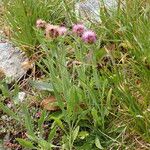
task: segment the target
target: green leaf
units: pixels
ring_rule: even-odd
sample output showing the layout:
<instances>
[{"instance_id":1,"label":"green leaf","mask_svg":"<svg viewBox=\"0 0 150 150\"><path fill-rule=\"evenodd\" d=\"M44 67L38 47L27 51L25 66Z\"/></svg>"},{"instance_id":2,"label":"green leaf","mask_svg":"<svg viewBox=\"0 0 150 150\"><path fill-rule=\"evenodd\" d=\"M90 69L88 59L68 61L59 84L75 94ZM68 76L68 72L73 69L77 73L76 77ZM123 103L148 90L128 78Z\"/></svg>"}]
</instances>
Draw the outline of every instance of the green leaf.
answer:
<instances>
[{"instance_id":1,"label":"green leaf","mask_svg":"<svg viewBox=\"0 0 150 150\"><path fill-rule=\"evenodd\" d=\"M101 126L102 125L100 116L98 116L98 112L94 107L91 112L92 116L93 116L94 126L99 125Z\"/></svg>"},{"instance_id":2,"label":"green leaf","mask_svg":"<svg viewBox=\"0 0 150 150\"><path fill-rule=\"evenodd\" d=\"M7 98L8 97L10 96L7 84L5 83L1 84L0 82L0 89L2 92L3 96Z\"/></svg>"},{"instance_id":3,"label":"green leaf","mask_svg":"<svg viewBox=\"0 0 150 150\"><path fill-rule=\"evenodd\" d=\"M50 143L45 140L41 139L39 139L38 143L40 148L43 150L52 150L53 147L58 147Z\"/></svg>"},{"instance_id":4,"label":"green leaf","mask_svg":"<svg viewBox=\"0 0 150 150\"><path fill-rule=\"evenodd\" d=\"M19 138L15 139L19 142L19 144L26 148L33 149L35 148L32 142Z\"/></svg>"},{"instance_id":5,"label":"green leaf","mask_svg":"<svg viewBox=\"0 0 150 150\"><path fill-rule=\"evenodd\" d=\"M49 119L53 119L58 126L62 129L65 130L65 129L61 120L60 119L53 116Z\"/></svg>"},{"instance_id":6,"label":"green leaf","mask_svg":"<svg viewBox=\"0 0 150 150\"><path fill-rule=\"evenodd\" d=\"M25 126L27 130L28 134L32 135L33 137L34 135L34 131L33 120L28 110L27 105L23 104L22 107L23 115L24 113Z\"/></svg>"},{"instance_id":7,"label":"green leaf","mask_svg":"<svg viewBox=\"0 0 150 150\"><path fill-rule=\"evenodd\" d=\"M45 82L41 81L36 81L30 80L30 82L31 86L39 90L42 90L52 92L54 91L53 88L52 84L50 83Z\"/></svg>"},{"instance_id":8,"label":"green leaf","mask_svg":"<svg viewBox=\"0 0 150 150\"><path fill-rule=\"evenodd\" d=\"M89 132L85 131L81 131L80 133L79 131L78 137L82 140L89 136Z\"/></svg>"},{"instance_id":9,"label":"green leaf","mask_svg":"<svg viewBox=\"0 0 150 150\"><path fill-rule=\"evenodd\" d=\"M78 125L75 130L73 132L73 141L75 141L78 135L80 127Z\"/></svg>"},{"instance_id":10,"label":"green leaf","mask_svg":"<svg viewBox=\"0 0 150 150\"><path fill-rule=\"evenodd\" d=\"M57 128L55 126L52 130L51 128L51 131L48 137L48 141L50 142L54 137L56 134Z\"/></svg>"},{"instance_id":11,"label":"green leaf","mask_svg":"<svg viewBox=\"0 0 150 150\"><path fill-rule=\"evenodd\" d=\"M111 108L111 102L112 92L112 88L111 88L108 93L106 104L105 113L106 116L110 115L109 114L109 112Z\"/></svg>"},{"instance_id":12,"label":"green leaf","mask_svg":"<svg viewBox=\"0 0 150 150\"><path fill-rule=\"evenodd\" d=\"M107 100L107 102L106 103L108 108L111 108L111 100L112 92L112 88L111 88L108 93Z\"/></svg>"},{"instance_id":13,"label":"green leaf","mask_svg":"<svg viewBox=\"0 0 150 150\"><path fill-rule=\"evenodd\" d=\"M42 114L38 121L38 127L40 131L41 133L43 129L42 126L45 120L46 116L46 110L44 110L43 109Z\"/></svg>"},{"instance_id":14,"label":"green leaf","mask_svg":"<svg viewBox=\"0 0 150 150\"><path fill-rule=\"evenodd\" d=\"M35 142L39 141L38 140L38 138L34 135L26 134L26 135L28 138L29 139Z\"/></svg>"},{"instance_id":15,"label":"green leaf","mask_svg":"<svg viewBox=\"0 0 150 150\"><path fill-rule=\"evenodd\" d=\"M0 103L0 109L4 110L2 111L4 112L13 118L19 121L20 120L18 116L10 109L1 102Z\"/></svg>"},{"instance_id":16,"label":"green leaf","mask_svg":"<svg viewBox=\"0 0 150 150\"><path fill-rule=\"evenodd\" d=\"M95 143L96 147L100 149L104 149L102 146L98 137L95 138Z\"/></svg>"}]
</instances>

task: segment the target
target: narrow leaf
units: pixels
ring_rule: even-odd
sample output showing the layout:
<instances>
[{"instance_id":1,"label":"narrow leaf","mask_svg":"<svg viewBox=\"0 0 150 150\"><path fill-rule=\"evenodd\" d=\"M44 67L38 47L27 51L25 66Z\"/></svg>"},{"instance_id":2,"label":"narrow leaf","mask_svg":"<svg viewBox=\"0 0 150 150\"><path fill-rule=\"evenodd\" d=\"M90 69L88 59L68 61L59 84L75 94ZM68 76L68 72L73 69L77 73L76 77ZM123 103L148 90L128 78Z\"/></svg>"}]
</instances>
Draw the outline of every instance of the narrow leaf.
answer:
<instances>
[{"instance_id":1,"label":"narrow leaf","mask_svg":"<svg viewBox=\"0 0 150 150\"><path fill-rule=\"evenodd\" d=\"M30 80L30 82L31 86L39 90L43 90L53 92L53 88L52 84L46 82L38 81L34 81Z\"/></svg>"},{"instance_id":2,"label":"narrow leaf","mask_svg":"<svg viewBox=\"0 0 150 150\"><path fill-rule=\"evenodd\" d=\"M4 110L2 111L4 112L8 115L15 119L19 121L20 120L18 116L10 109L1 102L0 103L0 109Z\"/></svg>"},{"instance_id":3,"label":"narrow leaf","mask_svg":"<svg viewBox=\"0 0 150 150\"><path fill-rule=\"evenodd\" d=\"M96 137L95 142L96 147L100 149L104 149L103 148L98 137Z\"/></svg>"},{"instance_id":4,"label":"narrow leaf","mask_svg":"<svg viewBox=\"0 0 150 150\"><path fill-rule=\"evenodd\" d=\"M73 141L75 141L78 135L80 127L78 125L75 130L73 132Z\"/></svg>"},{"instance_id":5,"label":"narrow leaf","mask_svg":"<svg viewBox=\"0 0 150 150\"><path fill-rule=\"evenodd\" d=\"M19 142L19 144L26 148L32 149L35 148L32 142L19 138L15 139Z\"/></svg>"}]
</instances>

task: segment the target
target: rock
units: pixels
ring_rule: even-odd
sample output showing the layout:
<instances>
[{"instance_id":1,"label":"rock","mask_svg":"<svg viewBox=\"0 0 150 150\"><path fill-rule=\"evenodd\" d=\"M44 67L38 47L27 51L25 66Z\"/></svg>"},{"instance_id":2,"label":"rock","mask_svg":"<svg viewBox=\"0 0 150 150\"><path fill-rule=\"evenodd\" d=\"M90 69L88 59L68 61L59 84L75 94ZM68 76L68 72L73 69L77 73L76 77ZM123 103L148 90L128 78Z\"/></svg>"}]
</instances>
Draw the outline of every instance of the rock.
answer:
<instances>
[{"instance_id":1,"label":"rock","mask_svg":"<svg viewBox=\"0 0 150 150\"><path fill-rule=\"evenodd\" d=\"M98 0L87 0L83 2L80 2L76 3L75 8L76 13L77 17L78 17L84 20L99 21L97 22L101 21L100 18L99 14L100 10L100 4Z\"/></svg>"},{"instance_id":2,"label":"rock","mask_svg":"<svg viewBox=\"0 0 150 150\"><path fill-rule=\"evenodd\" d=\"M118 4L117 5L117 0L104 0L104 5L105 5L107 9L111 10L112 8L112 10L117 8Z\"/></svg>"},{"instance_id":3,"label":"rock","mask_svg":"<svg viewBox=\"0 0 150 150\"><path fill-rule=\"evenodd\" d=\"M103 2L98 0L84 0L86 1L76 3L75 5L75 9L77 17L83 20L87 20L85 21L89 20L93 22L101 22L100 13L100 7L104 6L109 10L113 10L117 8L117 1L115 0L103 0Z\"/></svg>"},{"instance_id":4,"label":"rock","mask_svg":"<svg viewBox=\"0 0 150 150\"><path fill-rule=\"evenodd\" d=\"M5 75L6 78L11 78L11 81L15 79L16 79L16 80L20 78L24 75L25 75L27 70L23 69L22 65L21 64L26 61L28 60L26 56L24 56L24 55L19 49L19 48L14 47L11 43L5 40L1 39L0 40L0 70L1 74ZM1 77L3 76L1 75L0 75Z\"/></svg>"},{"instance_id":5,"label":"rock","mask_svg":"<svg viewBox=\"0 0 150 150\"><path fill-rule=\"evenodd\" d=\"M26 93L24 92L19 92L18 95L18 99L21 103L22 102L24 101L26 97Z\"/></svg>"}]
</instances>

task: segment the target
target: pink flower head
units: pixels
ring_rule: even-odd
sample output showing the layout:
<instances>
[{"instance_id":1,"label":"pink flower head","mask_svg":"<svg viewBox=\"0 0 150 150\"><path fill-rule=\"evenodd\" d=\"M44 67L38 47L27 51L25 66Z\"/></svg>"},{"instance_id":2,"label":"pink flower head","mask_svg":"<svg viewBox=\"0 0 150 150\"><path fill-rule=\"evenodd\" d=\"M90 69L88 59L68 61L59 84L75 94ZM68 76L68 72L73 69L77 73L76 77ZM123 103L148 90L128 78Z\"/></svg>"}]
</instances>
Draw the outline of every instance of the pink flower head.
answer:
<instances>
[{"instance_id":1,"label":"pink flower head","mask_svg":"<svg viewBox=\"0 0 150 150\"><path fill-rule=\"evenodd\" d=\"M40 19L39 18L36 22L36 27L40 29L44 29L46 26L46 22L44 20Z\"/></svg>"},{"instance_id":2,"label":"pink flower head","mask_svg":"<svg viewBox=\"0 0 150 150\"><path fill-rule=\"evenodd\" d=\"M97 39L96 36L95 32L94 32L90 30L86 31L85 31L82 36L82 40L87 43L91 44L96 42Z\"/></svg>"},{"instance_id":3,"label":"pink flower head","mask_svg":"<svg viewBox=\"0 0 150 150\"><path fill-rule=\"evenodd\" d=\"M41 112L37 112L35 115L36 118L40 118L41 116Z\"/></svg>"},{"instance_id":4,"label":"pink flower head","mask_svg":"<svg viewBox=\"0 0 150 150\"><path fill-rule=\"evenodd\" d=\"M63 26L62 26L58 28L58 32L60 36L65 35L67 32L67 28Z\"/></svg>"},{"instance_id":5,"label":"pink flower head","mask_svg":"<svg viewBox=\"0 0 150 150\"><path fill-rule=\"evenodd\" d=\"M8 108L11 108L13 105L11 101L10 100L7 104Z\"/></svg>"},{"instance_id":6,"label":"pink flower head","mask_svg":"<svg viewBox=\"0 0 150 150\"><path fill-rule=\"evenodd\" d=\"M55 38L59 36L59 30L58 32L59 26L55 25L47 24L46 29L46 37L49 38Z\"/></svg>"},{"instance_id":7,"label":"pink flower head","mask_svg":"<svg viewBox=\"0 0 150 150\"><path fill-rule=\"evenodd\" d=\"M85 26L82 24L75 24L72 29L73 33L77 34L78 36L82 36L82 34L83 34L85 30Z\"/></svg>"}]
</instances>

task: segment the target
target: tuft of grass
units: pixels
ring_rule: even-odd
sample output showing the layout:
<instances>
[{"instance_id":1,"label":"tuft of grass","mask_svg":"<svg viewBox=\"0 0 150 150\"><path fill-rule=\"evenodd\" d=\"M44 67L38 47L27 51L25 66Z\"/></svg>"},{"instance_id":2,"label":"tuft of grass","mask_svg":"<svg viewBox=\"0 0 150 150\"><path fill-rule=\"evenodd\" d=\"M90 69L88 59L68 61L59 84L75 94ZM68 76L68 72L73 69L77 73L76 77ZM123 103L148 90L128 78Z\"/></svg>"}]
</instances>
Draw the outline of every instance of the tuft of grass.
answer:
<instances>
[{"instance_id":1,"label":"tuft of grass","mask_svg":"<svg viewBox=\"0 0 150 150\"><path fill-rule=\"evenodd\" d=\"M27 54L30 55L34 53L35 47L38 43L38 42L35 35L35 24L37 19L41 18L46 21L49 21L50 23L54 23L58 24L63 22L65 14L64 15L64 10L62 6L63 2L61 2L58 0L43 0L45 1L37 0L23 0L25 1L19 0L4 0L3 2L6 14L6 18L7 22L10 26L12 31L12 38L15 43L20 46L22 50L26 51Z\"/></svg>"}]
</instances>

